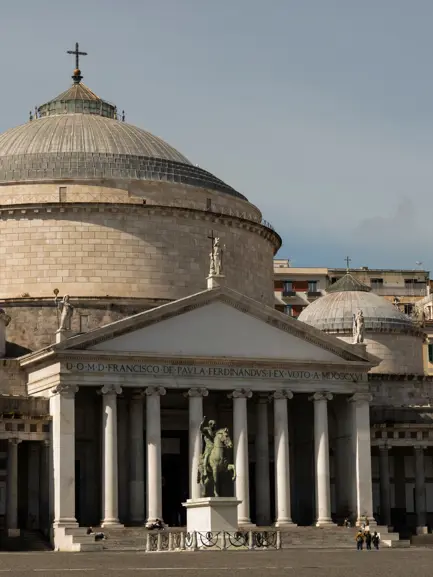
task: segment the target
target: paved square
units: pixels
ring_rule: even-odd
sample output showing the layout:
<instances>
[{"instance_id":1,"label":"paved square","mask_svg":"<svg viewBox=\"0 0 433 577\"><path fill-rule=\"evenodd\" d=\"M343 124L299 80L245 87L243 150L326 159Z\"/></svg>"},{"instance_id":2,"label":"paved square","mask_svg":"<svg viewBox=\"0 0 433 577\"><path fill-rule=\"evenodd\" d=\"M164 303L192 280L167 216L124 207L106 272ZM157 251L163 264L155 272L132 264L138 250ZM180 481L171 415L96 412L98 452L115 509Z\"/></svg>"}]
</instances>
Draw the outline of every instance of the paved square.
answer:
<instances>
[{"instance_id":1,"label":"paved square","mask_svg":"<svg viewBox=\"0 0 433 577\"><path fill-rule=\"evenodd\" d=\"M433 559L433 549L417 549L413 548L408 550L354 551L349 550L325 551L291 550L268 552L211 552L189 553L132 553L112 552L83 554L55 553L8 553L0 554L0 574L22 577L36 576L63 577L68 574L87 575L91 577L132 576L165 577L228 577L280 577L284 575L296 577L348 577L383 576L404 577L415 574L419 577L430 577L432 573Z\"/></svg>"}]
</instances>

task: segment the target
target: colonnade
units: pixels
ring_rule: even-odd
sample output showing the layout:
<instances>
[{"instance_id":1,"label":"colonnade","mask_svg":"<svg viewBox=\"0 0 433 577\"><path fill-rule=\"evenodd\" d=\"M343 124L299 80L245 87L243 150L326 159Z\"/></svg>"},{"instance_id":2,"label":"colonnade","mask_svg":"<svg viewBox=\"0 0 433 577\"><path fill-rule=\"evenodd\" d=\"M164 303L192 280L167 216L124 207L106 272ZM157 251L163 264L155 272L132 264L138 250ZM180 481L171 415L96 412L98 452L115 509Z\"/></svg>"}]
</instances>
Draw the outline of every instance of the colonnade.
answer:
<instances>
[{"instance_id":1,"label":"colonnade","mask_svg":"<svg viewBox=\"0 0 433 577\"><path fill-rule=\"evenodd\" d=\"M150 386L133 392L130 402L130 519L135 523L152 523L158 518L162 518L161 431L161 397L167 393L162 386ZM274 412L275 522L277 526L292 525L291 504L288 402L294 394L286 389L271 392L254 394L257 400L256 468L257 524L267 524L271 521L270 496L268 426L267 403L272 401ZM50 403L53 420L54 510L54 526L76 526L74 486L74 397L78 387L69 385L58 385L52 392ZM102 496L103 526L120 526L118 512L117 411L117 397L122 391L118 385L105 385L101 388L103 419L102 434L103 444ZM328 404L332 397L329 392L317 392L309 398L314 404L314 438L316 525L331 525L331 491L329 461ZM353 406L353 451L355 462L357 517L368 515L373 524L369 410L369 394L355 394L349 399ZM234 463L236 468L235 495L241 502L238 507L238 525L250 524L248 436L247 401L254 396L250 389L237 389L227 395L233 401L233 427ZM200 489L196 481L201 448L200 424L203 418L203 400L209 393L206 388L194 387L184 392L189 402L189 498L198 498ZM146 398L146 439L143 438L144 400ZM145 476L144 457L146 452L147 458Z\"/></svg>"},{"instance_id":2,"label":"colonnade","mask_svg":"<svg viewBox=\"0 0 433 577\"><path fill-rule=\"evenodd\" d=\"M415 477L415 500L416 530L418 534L428 533L427 522L426 482L425 479L425 452L427 447L420 444L413 446ZM391 526L391 497L390 466L389 452L392 448L392 445L385 443L379 445L379 472L380 494L380 507L381 523L387 526ZM403 484L404 492L403 497L405 498L406 479L403 474ZM398 476L394 465L394 477ZM394 479L394 486L397 484L396 479Z\"/></svg>"}]
</instances>

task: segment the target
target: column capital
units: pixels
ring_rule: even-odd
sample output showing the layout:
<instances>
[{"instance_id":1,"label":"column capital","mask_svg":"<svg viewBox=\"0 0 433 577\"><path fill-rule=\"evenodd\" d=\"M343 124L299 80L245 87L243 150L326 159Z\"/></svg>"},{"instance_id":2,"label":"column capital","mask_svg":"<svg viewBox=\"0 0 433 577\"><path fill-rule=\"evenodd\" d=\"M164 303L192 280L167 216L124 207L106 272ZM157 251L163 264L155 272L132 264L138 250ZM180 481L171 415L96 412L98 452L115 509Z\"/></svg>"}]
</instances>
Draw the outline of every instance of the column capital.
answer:
<instances>
[{"instance_id":1,"label":"column capital","mask_svg":"<svg viewBox=\"0 0 433 577\"><path fill-rule=\"evenodd\" d=\"M270 398L277 400L285 399L289 400L293 398L293 392L289 390L278 390L271 393Z\"/></svg>"},{"instance_id":2,"label":"column capital","mask_svg":"<svg viewBox=\"0 0 433 577\"><path fill-rule=\"evenodd\" d=\"M51 446L51 440L47 439L46 439L42 441L42 446L46 448L52 447Z\"/></svg>"},{"instance_id":3,"label":"column capital","mask_svg":"<svg viewBox=\"0 0 433 577\"><path fill-rule=\"evenodd\" d=\"M99 394L106 395L118 395L122 394L122 389L120 385L112 384L106 384L100 389Z\"/></svg>"},{"instance_id":4,"label":"column capital","mask_svg":"<svg viewBox=\"0 0 433 577\"><path fill-rule=\"evenodd\" d=\"M348 400L348 402L359 403L357 404L369 403L372 401L373 397L369 392L360 392L353 394Z\"/></svg>"},{"instance_id":5,"label":"column capital","mask_svg":"<svg viewBox=\"0 0 433 577\"><path fill-rule=\"evenodd\" d=\"M164 396L166 393L166 389L163 387L154 386L150 386L145 389L145 395L148 396Z\"/></svg>"},{"instance_id":6,"label":"column capital","mask_svg":"<svg viewBox=\"0 0 433 577\"><path fill-rule=\"evenodd\" d=\"M184 396L187 397L207 397L209 393L208 389L204 388L190 388L188 391L184 392Z\"/></svg>"},{"instance_id":7,"label":"column capital","mask_svg":"<svg viewBox=\"0 0 433 577\"><path fill-rule=\"evenodd\" d=\"M76 385L60 383L51 389L51 392L52 396L57 395L57 394L62 396L66 398L73 398L80 388Z\"/></svg>"},{"instance_id":8,"label":"column capital","mask_svg":"<svg viewBox=\"0 0 433 577\"><path fill-rule=\"evenodd\" d=\"M249 389L237 389L233 391L234 392L228 394L228 398L235 399L239 398L243 398L248 399L252 397L252 391Z\"/></svg>"},{"instance_id":9,"label":"column capital","mask_svg":"<svg viewBox=\"0 0 433 577\"><path fill-rule=\"evenodd\" d=\"M16 438L8 438L8 443L11 445L17 445L21 443L22 441L22 439Z\"/></svg>"},{"instance_id":10,"label":"column capital","mask_svg":"<svg viewBox=\"0 0 433 577\"><path fill-rule=\"evenodd\" d=\"M309 398L310 401L318 402L323 401L330 401L333 399L333 395L331 393L322 391L324 392L317 392L315 393L311 396Z\"/></svg>"}]
</instances>

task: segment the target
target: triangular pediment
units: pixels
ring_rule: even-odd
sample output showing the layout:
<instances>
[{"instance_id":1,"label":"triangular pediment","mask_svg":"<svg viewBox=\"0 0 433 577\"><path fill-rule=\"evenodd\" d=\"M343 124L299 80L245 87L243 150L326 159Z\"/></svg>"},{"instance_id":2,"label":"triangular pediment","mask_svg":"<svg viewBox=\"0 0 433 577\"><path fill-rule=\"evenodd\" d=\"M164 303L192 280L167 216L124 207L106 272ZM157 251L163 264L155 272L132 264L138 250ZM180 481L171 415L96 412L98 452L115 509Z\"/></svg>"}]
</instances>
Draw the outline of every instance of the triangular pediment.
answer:
<instances>
[{"instance_id":1,"label":"triangular pediment","mask_svg":"<svg viewBox=\"0 0 433 577\"><path fill-rule=\"evenodd\" d=\"M73 337L50 348L51 351L83 350L122 355L126 353L132 354L201 357L265 359L275 359L332 363L350 362L365 363L367 369L376 363L371 356L332 336L325 334L318 330L227 288L217 288L199 293L115 322L84 334Z\"/></svg>"},{"instance_id":2,"label":"triangular pediment","mask_svg":"<svg viewBox=\"0 0 433 577\"><path fill-rule=\"evenodd\" d=\"M228 304L221 302L213 302L185 313L91 346L89 350L123 353L127 352L152 354L209 357L261 358L328 361L338 361L342 359L333 353L294 335L283 331L255 317L234 308Z\"/></svg>"}]
</instances>

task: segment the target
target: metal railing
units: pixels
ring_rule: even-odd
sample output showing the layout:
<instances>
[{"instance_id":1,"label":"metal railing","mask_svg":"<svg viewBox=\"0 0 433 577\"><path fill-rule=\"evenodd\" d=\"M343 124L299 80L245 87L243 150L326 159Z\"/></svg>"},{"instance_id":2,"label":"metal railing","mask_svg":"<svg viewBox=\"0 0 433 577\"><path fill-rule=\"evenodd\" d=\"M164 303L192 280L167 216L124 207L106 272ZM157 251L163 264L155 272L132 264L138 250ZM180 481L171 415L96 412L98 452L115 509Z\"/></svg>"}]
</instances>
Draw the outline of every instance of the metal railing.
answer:
<instances>
[{"instance_id":1,"label":"metal railing","mask_svg":"<svg viewBox=\"0 0 433 577\"><path fill-rule=\"evenodd\" d=\"M230 532L226 531L210 532L197 532L161 531L157 533L148 532L146 536L146 552L180 551L183 550L188 551L211 550L276 550L281 549L281 535L280 531L240 531Z\"/></svg>"}]
</instances>

